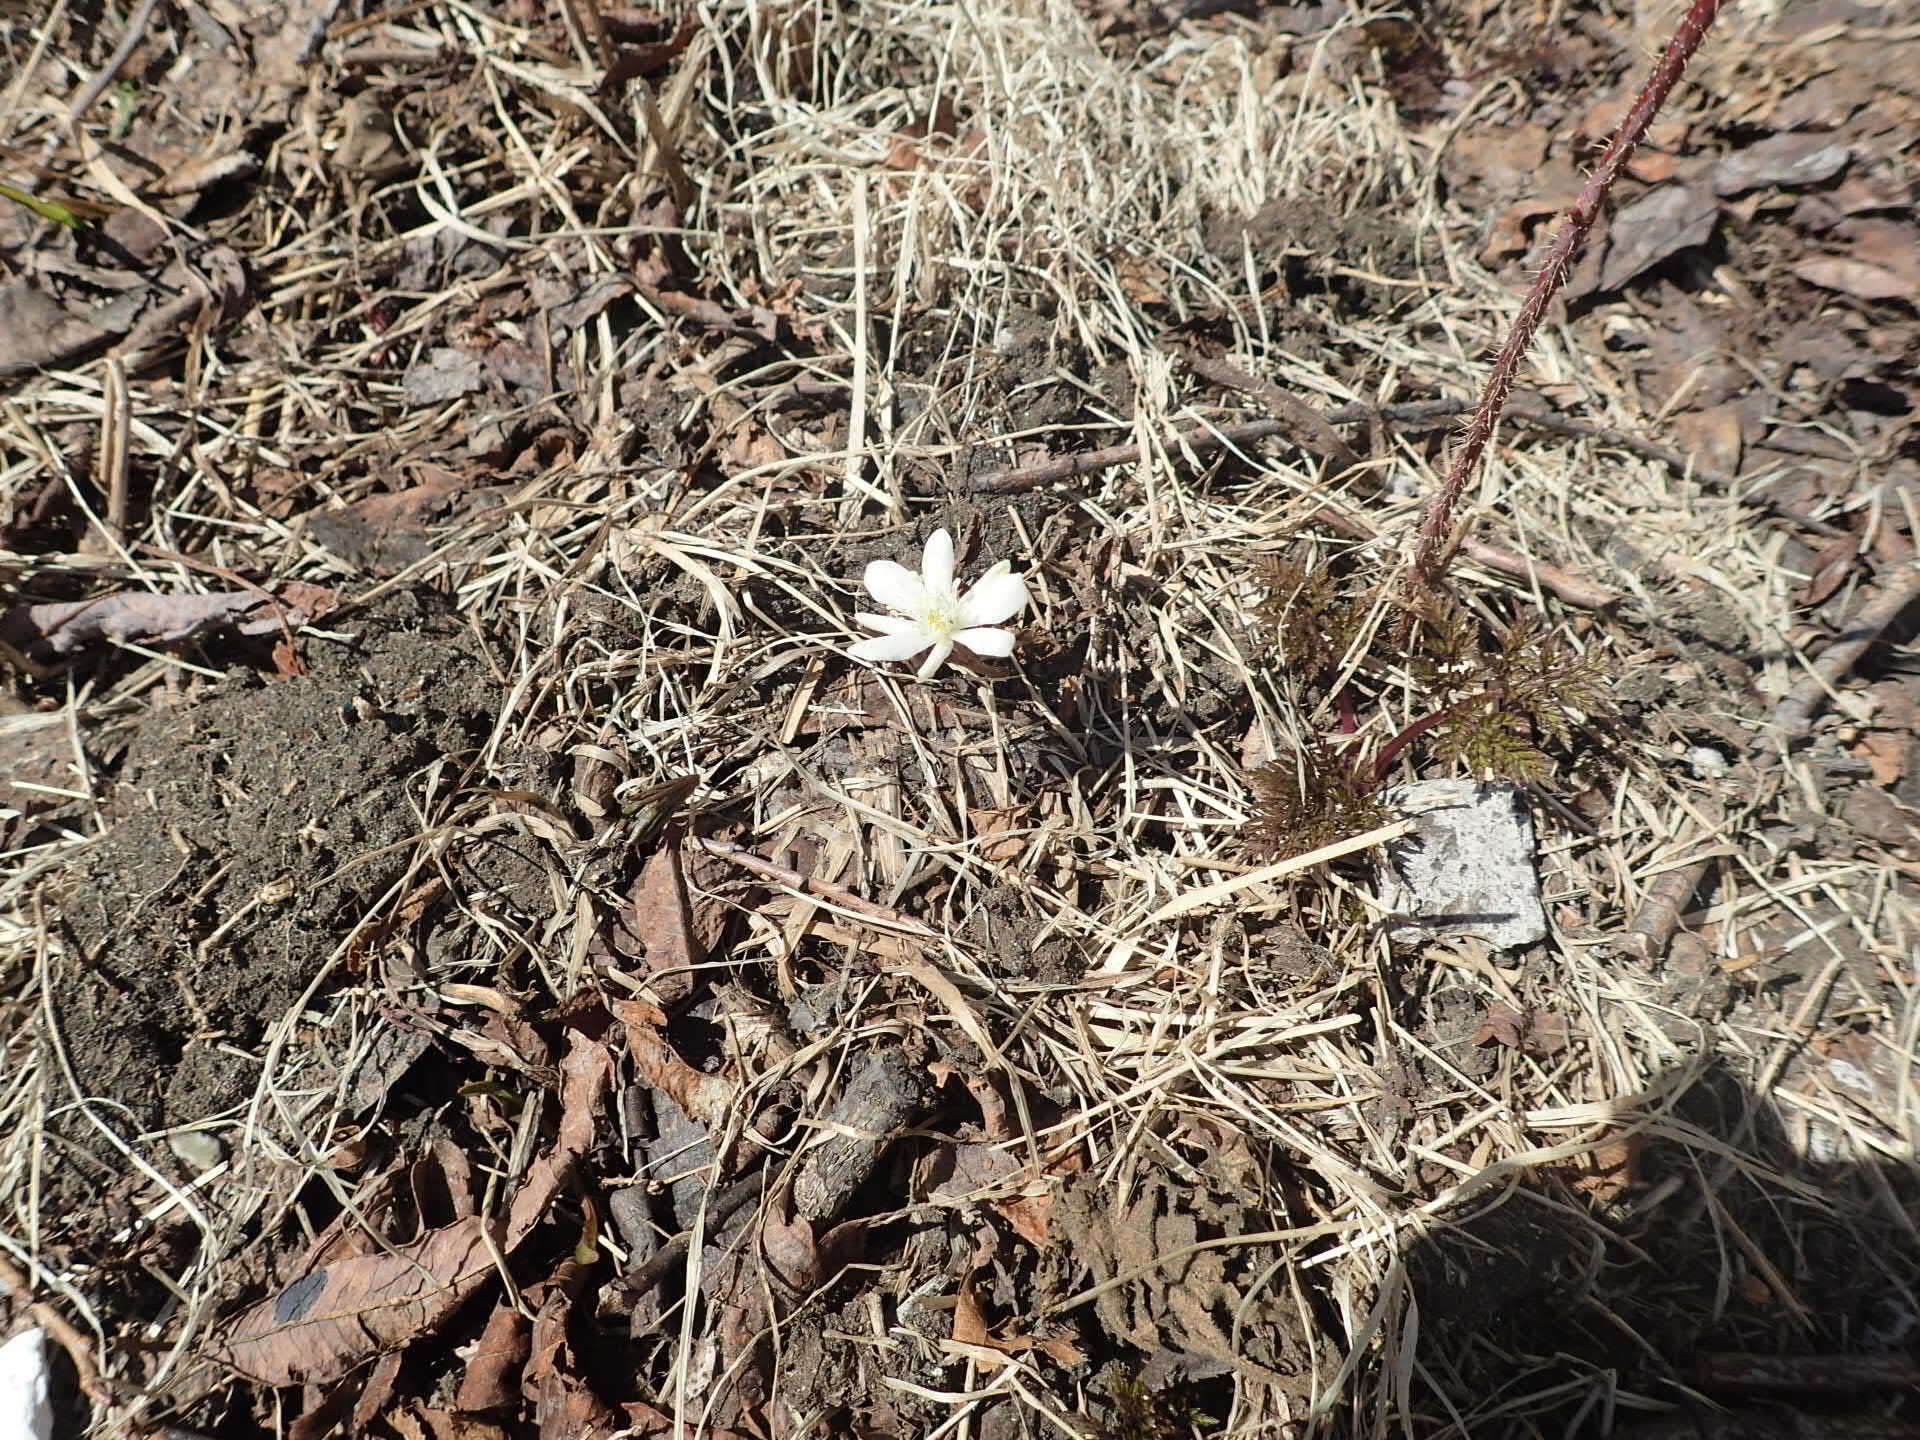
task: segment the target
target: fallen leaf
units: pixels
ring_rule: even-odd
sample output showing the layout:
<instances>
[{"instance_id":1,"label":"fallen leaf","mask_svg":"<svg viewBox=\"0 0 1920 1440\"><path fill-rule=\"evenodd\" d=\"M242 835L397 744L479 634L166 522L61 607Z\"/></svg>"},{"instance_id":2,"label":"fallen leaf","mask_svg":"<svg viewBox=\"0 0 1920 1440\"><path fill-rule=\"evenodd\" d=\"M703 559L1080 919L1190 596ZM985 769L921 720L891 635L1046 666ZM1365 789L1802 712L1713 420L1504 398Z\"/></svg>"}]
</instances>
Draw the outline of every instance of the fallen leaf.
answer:
<instances>
[{"instance_id":1,"label":"fallen leaf","mask_svg":"<svg viewBox=\"0 0 1920 1440\"><path fill-rule=\"evenodd\" d=\"M1144 257L1123 251L1114 260L1114 272L1123 292L1136 304L1153 305L1168 303L1167 291L1171 283L1170 276L1164 267Z\"/></svg>"},{"instance_id":2,"label":"fallen leaf","mask_svg":"<svg viewBox=\"0 0 1920 1440\"><path fill-rule=\"evenodd\" d=\"M630 896L627 930L640 942L648 972L648 985L658 1003L668 1010L677 1009L691 994L697 982L697 970L706 960L706 951L693 931L692 909L683 872L682 850L676 837L668 837L648 858Z\"/></svg>"},{"instance_id":3,"label":"fallen leaf","mask_svg":"<svg viewBox=\"0 0 1920 1440\"><path fill-rule=\"evenodd\" d=\"M1637 1162L1644 1145L1644 1139L1637 1135L1624 1135L1601 1143L1592 1150L1568 1163L1554 1168L1573 1190L1589 1197L1598 1205L1611 1206L1621 1202L1637 1180Z\"/></svg>"},{"instance_id":4,"label":"fallen leaf","mask_svg":"<svg viewBox=\"0 0 1920 1440\"><path fill-rule=\"evenodd\" d=\"M1510 206L1494 219L1481 255L1481 262L1491 268L1512 257L1524 254L1531 248L1534 223L1558 212L1562 207L1557 201L1530 197L1521 200Z\"/></svg>"},{"instance_id":5,"label":"fallen leaf","mask_svg":"<svg viewBox=\"0 0 1920 1440\"><path fill-rule=\"evenodd\" d=\"M1884 268L1913 282L1920 279L1920 228L1908 223L1878 218L1850 219L1840 229L1840 234L1853 245L1854 258Z\"/></svg>"},{"instance_id":6,"label":"fallen leaf","mask_svg":"<svg viewBox=\"0 0 1920 1440\"><path fill-rule=\"evenodd\" d=\"M142 293L124 293L96 306L69 306L33 279L19 279L0 287L0 380L84 360L129 330L146 299Z\"/></svg>"},{"instance_id":7,"label":"fallen leaf","mask_svg":"<svg viewBox=\"0 0 1920 1440\"><path fill-rule=\"evenodd\" d=\"M1832 596L1860 564L1859 539L1852 535L1843 535L1830 540L1815 556L1809 578L1794 597L1794 603L1801 608L1816 607Z\"/></svg>"},{"instance_id":8,"label":"fallen leaf","mask_svg":"<svg viewBox=\"0 0 1920 1440\"><path fill-rule=\"evenodd\" d=\"M568 1324L587 1278L587 1269L571 1259L561 1262L550 1279L530 1292L529 1298L539 1306L532 1327L531 1353L523 1379L523 1389L533 1408L534 1432L543 1440L580 1440L584 1437L610 1435L618 1428L613 1409L597 1395L580 1372L568 1336Z\"/></svg>"},{"instance_id":9,"label":"fallen leaf","mask_svg":"<svg viewBox=\"0 0 1920 1440\"><path fill-rule=\"evenodd\" d=\"M259 160L249 152L237 149L215 154L201 155L177 165L153 187L153 193L162 196L176 196L197 193L219 183L245 178L254 174L259 168Z\"/></svg>"},{"instance_id":10,"label":"fallen leaf","mask_svg":"<svg viewBox=\"0 0 1920 1440\"><path fill-rule=\"evenodd\" d=\"M101 271L97 287L112 294L105 302L51 288L36 279L22 278L0 287L0 379L78 362L114 344L130 369L138 370L179 348L201 314L210 313L217 328L237 320L251 294L244 267L235 252L224 246L212 246L175 259L157 274L126 286L122 275Z\"/></svg>"},{"instance_id":11,"label":"fallen leaf","mask_svg":"<svg viewBox=\"0 0 1920 1440\"><path fill-rule=\"evenodd\" d=\"M1520 1010L1503 1001L1489 1006L1484 1023L1470 1042L1479 1046L1496 1043L1534 1056L1551 1055L1565 1049L1568 1043L1564 1021L1553 1012L1530 1009Z\"/></svg>"},{"instance_id":12,"label":"fallen leaf","mask_svg":"<svg viewBox=\"0 0 1920 1440\"><path fill-rule=\"evenodd\" d=\"M504 1409L516 1403L519 1393L518 1379L530 1352L530 1322L518 1307L503 1303L496 1306L466 1362L466 1368L455 1396L455 1411L467 1412Z\"/></svg>"},{"instance_id":13,"label":"fallen leaf","mask_svg":"<svg viewBox=\"0 0 1920 1440\"><path fill-rule=\"evenodd\" d=\"M354 1257L311 1271L241 1315L224 1338L209 1345L204 1354L257 1383L279 1386L328 1383L345 1377L377 1355L436 1331L495 1271L495 1246L489 1245L483 1220L473 1217L423 1235L413 1242Z\"/></svg>"},{"instance_id":14,"label":"fallen leaf","mask_svg":"<svg viewBox=\"0 0 1920 1440\"><path fill-rule=\"evenodd\" d=\"M1633 178L1647 184L1659 184L1670 180L1678 173L1680 166L1677 158L1659 150L1648 148L1635 149L1626 164L1626 170Z\"/></svg>"},{"instance_id":15,"label":"fallen leaf","mask_svg":"<svg viewBox=\"0 0 1920 1440\"><path fill-rule=\"evenodd\" d=\"M1883 731L1869 731L1855 744L1853 753L1868 760L1874 783L1884 788L1891 788L1905 776L1911 737Z\"/></svg>"},{"instance_id":16,"label":"fallen leaf","mask_svg":"<svg viewBox=\"0 0 1920 1440\"><path fill-rule=\"evenodd\" d=\"M953 1341L964 1346L981 1347L1007 1355L1025 1354L1037 1349L1064 1365L1077 1366L1083 1358L1078 1348L1063 1335L1042 1339L1018 1333L1002 1338L992 1334L974 1290L971 1273L962 1278L957 1291L952 1334Z\"/></svg>"},{"instance_id":17,"label":"fallen leaf","mask_svg":"<svg viewBox=\"0 0 1920 1440\"><path fill-rule=\"evenodd\" d=\"M348 561L375 575L391 575L427 557L456 524L473 518L495 503L500 492L487 488L469 489L454 470L427 466L425 482L399 491L372 495L343 508L310 512L305 523L313 538Z\"/></svg>"},{"instance_id":18,"label":"fallen leaf","mask_svg":"<svg viewBox=\"0 0 1920 1440\"><path fill-rule=\"evenodd\" d=\"M737 1092L736 1083L722 1076L701 1073L679 1057L648 1017L660 1014L656 1007L617 999L609 1007L626 1029L630 1057L643 1078L673 1100L689 1118L718 1131Z\"/></svg>"},{"instance_id":19,"label":"fallen leaf","mask_svg":"<svg viewBox=\"0 0 1920 1440\"><path fill-rule=\"evenodd\" d=\"M346 1432L351 1435L365 1435L373 1424L392 1404L404 1355L396 1350L380 1356L366 1376L356 1376L344 1386L354 1396ZM335 1427L330 1423L323 1429L317 1429L312 1440L319 1440Z\"/></svg>"},{"instance_id":20,"label":"fallen leaf","mask_svg":"<svg viewBox=\"0 0 1920 1440\"><path fill-rule=\"evenodd\" d=\"M1673 417L1674 432L1683 452L1689 453L1701 467L1726 475L1738 474L1745 441L1740 410L1732 404L1724 404L1697 411L1684 411Z\"/></svg>"},{"instance_id":21,"label":"fallen leaf","mask_svg":"<svg viewBox=\"0 0 1920 1440\"><path fill-rule=\"evenodd\" d=\"M1712 193L1703 187L1681 184L1663 185L1616 212L1608 231L1608 244L1597 285L1598 291L1618 291L1634 278L1684 249L1704 244L1712 236L1720 210Z\"/></svg>"},{"instance_id":22,"label":"fallen leaf","mask_svg":"<svg viewBox=\"0 0 1920 1440\"><path fill-rule=\"evenodd\" d=\"M993 1208L1006 1219L1019 1236L1038 1249L1047 1249L1055 1242L1052 1230L1052 1216L1056 1200L1055 1192L1050 1187L1038 1194L1024 1194L993 1202Z\"/></svg>"},{"instance_id":23,"label":"fallen leaf","mask_svg":"<svg viewBox=\"0 0 1920 1440\"><path fill-rule=\"evenodd\" d=\"M1828 256L1809 258L1795 263L1791 268L1796 276L1820 288L1847 294L1866 300L1901 299L1915 295L1917 287L1914 278L1865 261L1844 257Z\"/></svg>"},{"instance_id":24,"label":"fallen leaf","mask_svg":"<svg viewBox=\"0 0 1920 1440\"><path fill-rule=\"evenodd\" d=\"M974 1345L989 1345L993 1343L982 1311L975 1294L971 1274L961 1278L956 1297L951 1338L963 1344Z\"/></svg>"},{"instance_id":25,"label":"fallen leaf","mask_svg":"<svg viewBox=\"0 0 1920 1440\"><path fill-rule=\"evenodd\" d=\"M1850 149L1825 132L1789 132L1778 134L1724 157L1713 167L1710 181L1715 194L1725 197L1764 187L1801 188L1822 184L1838 175L1852 158Z\"/></svg>"},{"instance_id":26,"label":"fallen leaf","mask_svg":"<svg viewBox=\"0 0 1920 1440\"><path fill-rule=\"evenodd\" d=\"M969 809L969 814L975 834L980 841L979 852L982 858L995 862L1009 862L1019 858L1026 850L1029 837L1023 833L1031 824L1032 810L1028 804L1002 808Z\"/></svg>"},{"instance_id":27,"label":"fallen leaf","mask_svg":"<svg viewBox=\"0 0 1920 1440\"><path fill-rule=\"evenodd\" d=\"M82 601L17 604L0 616L0 640L32 660L43 661L70 654L92 642L159 645L174 644L222 626L229 626L242 635L258 635L298 627L333 606L333 591L308 586L296 599L284 604L262 590L171 595L137 592L118 592Z\"/></svg>"},{"instance_id":28,"label":"fallen leaf","mask_svg":"<svg viewBox=\"0 0 1920 1440\"><path fill-rule=\"evenodd\" d=\"M409 369L402 380L402 392L409 404L420 406L440 404L487 388L487 376L480 357L470 351L445 346L433 348L425 359Z\"/></svg>"},{"instance_id":29,"label":"fallen leaf","mask_svg":"<svg viewBox=\"0 0 1920 1440\"><path fill-rule=\"evenodd\" d=\"M386 1417L387 1424L406 1440L509 1440L509 1431L500 1424L461 1411L421 1407L417 1405L412 1408L391 1412Z\"/></svg>"}]
</instances>

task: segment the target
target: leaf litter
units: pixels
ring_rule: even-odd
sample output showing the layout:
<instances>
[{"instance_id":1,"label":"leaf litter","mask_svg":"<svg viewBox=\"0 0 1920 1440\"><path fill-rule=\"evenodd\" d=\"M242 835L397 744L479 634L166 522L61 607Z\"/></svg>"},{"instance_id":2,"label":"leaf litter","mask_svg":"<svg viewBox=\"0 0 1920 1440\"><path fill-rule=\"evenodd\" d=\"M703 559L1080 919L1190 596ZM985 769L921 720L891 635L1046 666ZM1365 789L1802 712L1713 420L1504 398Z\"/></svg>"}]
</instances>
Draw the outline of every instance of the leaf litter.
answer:
<instances>
[{"instance_id":1,"label":"leaf litter","mask_svg":"<svg viewBox=\"0 0 1920 1440\"><path fill-rule=\"evenodd\" d=\"M1373 662L1384 578L1546 234L1659 38L1612 9L1434 8L1415 24L1313 7L654 11L449 4L389 12L328 1L270 15L136 6L124 34L55 14L11 29L6 183L65 209L1 207L0 588L13 652L0 919L7 1116L7 1331L35 1304L70 1309L102 1426L580 1435L1560 1433L1603 1410L1623 1435L1711 1420L1695 1397L1755 1355L1784 1363L1783 1405L1830 1415L1821 1375L1897 1352L1914 1326L1914 975L1912 560L1914 38L1836 2L1717 33L1646 148L1528 371L1454 579L1471 657L1516 653L1529 625L1609 678L1610 730L1572 698L1527 747L1546 940L1495 958L1462 942L1397 943L1348 814L1349 857L1293 865L1256 777L1292 756L1296 805L1348 778L1489 780L1446 748L1430 661ZM914 555L944 529L968 575L1008 557L1032 588L1009 664L916 684L847 662L865 566ZM1276 562L1319 599L1283 638L1269 618ZM1512 722L1511 695L1465 675L1446 703Z\"/></svg>"}]
</instances>

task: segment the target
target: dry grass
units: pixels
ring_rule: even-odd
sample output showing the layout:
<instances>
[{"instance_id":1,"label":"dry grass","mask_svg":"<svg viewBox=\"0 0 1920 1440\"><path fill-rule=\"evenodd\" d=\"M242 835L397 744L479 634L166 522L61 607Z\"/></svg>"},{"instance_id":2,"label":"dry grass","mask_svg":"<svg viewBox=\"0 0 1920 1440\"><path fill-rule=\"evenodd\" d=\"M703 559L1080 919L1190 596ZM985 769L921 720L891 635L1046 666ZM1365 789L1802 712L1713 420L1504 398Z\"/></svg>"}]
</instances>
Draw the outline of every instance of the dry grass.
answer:
<instances>
[{"instance_id":1,"label":"dry grass","mask_svg":"<svg viewBox=\"0 0 1920 1440\"><path fill-rule=\"evenodd\" d=\"M1127 49L1067 5L715 8L648 96L595 97L586 68L497 14L443 2L335 35L311 93L254 79L245 98L280 116L240 209L196 221L253 268L253 310L230 331L199 324L158 372L95 361L19 382L0 426L0 516L18 517L91 441L135 490L87 527L85 553L7 556L6 585L220 589L207 567L338 586L349 607L320 628L378 645L381 599L416 586L447 595L496 673L488 732L394 790L397 836L335 863L384 877L246 1057L258 1080L246 1104L147 1130L85 1087L62 1043L77 951L60 915L128 803L113 784L130 739L221 676L219 652L125 653L30 682L5 737L60 736L59 808L0 872L0 973L5 975L0 1247L112 1357L136 1336L161 1347L129 1412L159 1418L223 1381L193 1360L303 1190L360 1204L343 1152L365 1137L356 1077L396 1000L505 986L515 1014L658 983L603 943L644 858L648 790L690 776L701 825L774 870L712 857L693 873L700 900L732 914L723 966L759 1000L819 1007L820 1025L768 1054L726 1048L736 1136L765 1098L799 1092L817 1118L858 1056L894 1042L978 1071L1007 1106L1007 1176L945 1209L966 1234L1014 1198L1089 1192L1117 1214L1167 1184L1204 1222L1191 1241L1103 1277L1021 1250L1002 1318L1044 1334L1115 1328L1115 1296L1175 1331L1195 1258L1225 1252L1241 1270L1210 1417L1227 1435L1556 1434L1629 1422L1684 1397L1680 1335L1722 1348L1842 1349L1828 1272L1873 1285L1891 1324L1914 1311L1915 912L1909 865L1821 842L1824 777L1807 755L1696 780L1680 759L1703 733L1748 736L1805 665L1779 542L1733 495L1595 443L1513 428L1486 468L1479 513L1497 543L1626 592L1617 616L1580 615L1525 581L1461 564L1456 584L1487 615L1543 611L1568 644L1661 685L1626 753L1573 756L1547 792L1540 871L1555 934L1522 958L1449 945L1393 954L1356 862L1271 874L1244 841L1251 767L1340 728L1337 711L1276 659L1258 620L1260 563L1310 535L1364 576L1388 578L1439 460L1427 434L1384 432L1371 499L1288 445L1194 459L1169 437L1253 414L1200 389L1159 338L1180 326L1314 405L1469 393L1518 301L1474 260L1483 221L1444 198L1433 140L1405 132L1355 42L1363 14L1296 48L1232 17ZM1003 555L1031 573L1034 600L1013 671L920 683L847 665L862 562L910 554L937 523L961 536L969 574ZM921 1337L904 1316L959 1281L898 1256L881 1339L839 1363L927 1434L961 1434L1004 1401L1031 1434L1078 1433L1093 1372ZM147 1318L96 1310L100 1281L44 1197L77 1145L122 1174L115 1244L186 1222L145 1264L173 1301ZM491 490L393 574L370 580L308 521L421 480L425 465ZM531 401L409 400L403 376L472 336L526 345L571 386ZM1654 423L1579 331L1544 334L1530 384L1598 426L1645 434ZM10 153L65 152L53 124L95 53L64 55L60 19L1 122ZM1661 877L1708 856L1716 883L1670 963L1617 943ZM1736 650L1765 655L1755 695L1678 720L1713 661L1669 639L1707 595ZM1058 448L1130 443L1143 458L1025 498L966 495L966 477ZM402 177L347 170L340 75L398 113ZM670 1323L645 1375L666 1410L701 1414L708 1316ZM1506 1220L1553 1239L1549 1282L1468 1278L1448 1240L1498 1247ZM555 339L526 292L637 272L645 285ZM1566 1034L1538 1051L1471 1043L1493 1006L1556 1014ZM271 896L195 932L204 965L244 964ZM532 1156L539 1106L473 1157L504 1195ZM461 236L496 258L410 286L405 262ZM148 123L210 144L214 122L159 85ZM1385 690L1376 744L1424 712L1411 674ZM832 1423L800 1388L774 1402L789 1435ZM515 891L480 878L509 840L537 877ZM517 405L551 445L483 439ZM354 61L357 44L415 48L444 62ZM1254 1362L1254 1332L1284 1337L1288 1373ZM1372 541L1315 527L1324 504L1364 522ZM711 324L778 315L781 344ZM16 18L4 42L19 64L44 35ZM1275 200L1294 218L1218 238ZM177 1147L186 1129L218 1137L222 1159ZM924 1227L940 1207L913 1193L899 1213Z\"/></svg>"}]
</instances>

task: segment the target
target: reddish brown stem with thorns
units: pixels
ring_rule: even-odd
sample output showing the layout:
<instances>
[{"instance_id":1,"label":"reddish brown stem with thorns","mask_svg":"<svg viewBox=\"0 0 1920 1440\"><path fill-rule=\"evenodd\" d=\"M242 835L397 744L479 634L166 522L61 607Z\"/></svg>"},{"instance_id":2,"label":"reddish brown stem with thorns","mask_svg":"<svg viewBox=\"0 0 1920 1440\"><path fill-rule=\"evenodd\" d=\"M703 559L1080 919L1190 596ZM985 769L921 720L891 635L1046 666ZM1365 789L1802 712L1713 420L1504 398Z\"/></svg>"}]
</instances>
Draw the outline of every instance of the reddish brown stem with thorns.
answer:
<instances>
[{"instance_id":1,"label":"reddish brown stem with thorns","mask_svg":"<svg viewBox=\"0 0 1920 1440\"><path fill-rule=\"evenodd\" d=\"M1722 0L1693 0L1664 56L1634 102L1599 163L1568 212L1500 352L1461 445L1440 488L1426 507L1408 577L1415 592L1431 592L1445 570L1457 507L1510 396L1519 367L1549 305L1561 286L1622 168L1679 79L1718 12Z\"/></svg>"}]
</instances>

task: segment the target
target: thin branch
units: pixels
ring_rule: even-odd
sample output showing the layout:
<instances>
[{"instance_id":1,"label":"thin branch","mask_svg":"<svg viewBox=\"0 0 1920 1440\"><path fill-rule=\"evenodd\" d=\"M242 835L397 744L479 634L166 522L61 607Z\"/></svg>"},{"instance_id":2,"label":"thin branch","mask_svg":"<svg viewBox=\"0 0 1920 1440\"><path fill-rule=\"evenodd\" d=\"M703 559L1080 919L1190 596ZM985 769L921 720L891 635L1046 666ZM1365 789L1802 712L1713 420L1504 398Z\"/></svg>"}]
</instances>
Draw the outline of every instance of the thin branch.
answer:
<instances>
[{"instance_id":1,"label":"thin branch","mask_svg":"<svg viewBox=\"0 0 1920 1440\"><path fill-rule=\"evenodd\" d=\"M975 493L1017 493L1139 460L1143 452L1138 444L1129 444L1045 460L993 472L964 483L964 488ZM1199 427L1179 432L1170 438L1169 445L1203 454L1277 437L1294 437L1301 427L1291 420L1269 419L1222 427ZM1378 418L1391 423L1414 424L1454 417L1468 410L1468 403L1454 398L1379 407L1352 405L1325 412L1321 418L1328 424L1358 423Z\"/></svg>"},{"instance_id":2,"label":"thin branch","mask_svg":"<svg viewBox=\"0 0 1920 1440\"><path fill-rule=\"evenodd\" d=\"M1679 79L1719 10L1720 0L1693 0L1662 60L1638 96L1596 168L1565 217L1503 345L1450 470L1428 506L1417 539L1408 577L1415 588L1431 592L1444 572L1456 509L1512 393L1519 367L1548 308L1566 278L1621 170Z\"/></svg>"}]
</instances>

